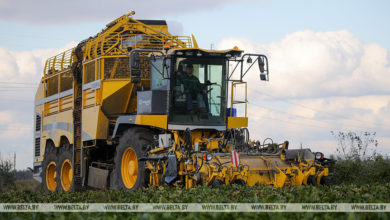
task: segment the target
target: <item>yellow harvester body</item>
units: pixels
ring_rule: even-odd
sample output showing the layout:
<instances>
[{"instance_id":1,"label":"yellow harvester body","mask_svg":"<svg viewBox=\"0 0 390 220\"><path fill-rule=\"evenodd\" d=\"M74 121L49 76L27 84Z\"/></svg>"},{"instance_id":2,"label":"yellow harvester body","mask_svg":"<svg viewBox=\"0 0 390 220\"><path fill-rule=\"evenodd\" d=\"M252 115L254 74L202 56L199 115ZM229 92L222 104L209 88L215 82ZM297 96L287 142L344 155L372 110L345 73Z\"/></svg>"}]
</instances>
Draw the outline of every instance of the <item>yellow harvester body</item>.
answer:
<instances>
[{"instance_id":1,"label":"yellow harvester body","mask_svg":"<svg viewBox=\"0 0 390 220\"><path fill-rule=\"evenodd\" d=\"M248 119L246 112L246 83L243 79L243 70L238 80L231 79L229 67L233 62L243 66L244 57L251 57L257 61L261 70L263 79L268 80L268 61L264 55L254 54L243 54L238 48L222 51L199 49L194 37L174 36L169 33L165 21L147 20L134 20L131 12L111 22L100 33L81 42L76 47L48 59L35 97L34 162L34 177L41 181L44 189L50 191L68 191L85 187L105 189L109 188L136 189L142 187L166 184L182 185L189 188L199 184L215 185L236 183L252 185L257 184L281 187L288 185L321 184L329 172L322 159L308 150L288 150L288 141L280 145L272 143L263 144L249 140ZM234 90L242 84L244 89L239 92L245 93L245 100L234 100ZM237 118L235 104L244 104L246 113ZM196 79L185 74L191 69Z\"/></svg>"}]
</instances>

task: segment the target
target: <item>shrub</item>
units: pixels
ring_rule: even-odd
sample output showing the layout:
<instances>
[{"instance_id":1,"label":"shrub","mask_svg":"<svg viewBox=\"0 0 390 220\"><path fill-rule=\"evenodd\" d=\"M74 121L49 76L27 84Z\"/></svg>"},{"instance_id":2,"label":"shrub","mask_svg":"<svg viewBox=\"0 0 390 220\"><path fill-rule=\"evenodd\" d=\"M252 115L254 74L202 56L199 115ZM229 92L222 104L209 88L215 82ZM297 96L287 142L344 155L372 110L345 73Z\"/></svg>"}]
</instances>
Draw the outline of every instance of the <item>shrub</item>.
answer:
<instances>
[{"instance_id":1,"label":"shrub","mask_svg":"<svg viewBox=\"0 0 390 220\"><path fill-rule=\"evenodd\" d=\"M338 147L336 150L339 154L336 162L333 168L334 170L332 177L332 182L335 184L350 184L352 183L357 185L372 184L376 183L381 184L388 183L390 180L390 159L382 156L376 152L376 147L378 146L378 142L375 137L375 133L364 132L359 135L354 132L338 132L337 135L333 132L330 133L338 140Z\"/></svg>"},{"instance_id":2,"label":"shrub","mask_svg":"<svg viewBox=\"0 0 390 220\"><path fill-rule=\"evenodd\" d=\"M11 161L6 159L1 159L0 157L0 192L4 191L6 189L14 186L15 177L15 173Z\"/></svg>"}]
</instances>

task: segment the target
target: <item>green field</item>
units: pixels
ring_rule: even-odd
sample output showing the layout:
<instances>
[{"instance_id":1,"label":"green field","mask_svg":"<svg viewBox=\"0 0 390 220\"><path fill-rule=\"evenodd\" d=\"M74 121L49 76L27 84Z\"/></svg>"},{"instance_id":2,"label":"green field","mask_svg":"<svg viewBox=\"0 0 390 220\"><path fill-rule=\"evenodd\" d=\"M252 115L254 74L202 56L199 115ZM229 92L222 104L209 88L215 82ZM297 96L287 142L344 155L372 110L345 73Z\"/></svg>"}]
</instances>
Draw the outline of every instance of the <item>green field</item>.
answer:
<instances>
[{"instance_id":1,"label":"green field","mask_svg":"<svg viewBox=\"0 0 390 220\"><path fill-rule=\"evenodd\" d=\"M252 187L236 185L227 185L215 188L204 186L198 186L192 189L177 187L164 186L159 188L150 188L131 192L110 190L106 191L98 191L92 190L81 192L67 192L43 193L38 190L39 185L36 181L28 180L12 182L7 188L0 188L0 203L134 203L390 203L390 158L378 156L363 160L358 155L347 160L338 160L333 168L332 186L308 186L275 188L271 186L256 186ZM70 219L74 220L83 219L157 219L231 219L235 218L240 219L370 219L390 219L390 213L0 213L0 220L7 219L51 219L55 220Z\"/></svg>"},{"instance_id":2,"label":"green field","mask_svg":"<svg viewBox=\"0 0 390 220\"><path fill-rule=\"evenodd\" d=\"M390 183L382 185L368 185L358 186L354 185L326 186L308 186L277 188L270 186L257 186L253 187L233 185L222 186L217 188L212 188L204 186L199 186L189 190L179 187L170 187L150 188L133 192L109 190L107 191L97 191L91 190L83 192L70 192L44 193L29 191L11 191L0 194L0 203L22 203L26 202L39 203L70 203L74 202L105 203L166 203L170 202L177 203L222 203L227 202L250 203L318 203L333 203L337 202L342 203L353 203L357 202L362 203L390 203Z\"/></svg>"},{"instance_id":3,"label":"green field","mask_svg":"<svg viewBox=\"0 0 390 220\"><path fill-rule=\"evenodd\" d=\"M132 192L126 191L94 191L59 193L45 193L29 191L11 191L0 194L0 203L22 203L26 202L37 203L68 203L75 202L80 203L84 202L93 203L166 203L170 202L179 203L223 203L228 202L251 203L363 203L390 203L390 184L375 184L358 186L354 185L326 186L319 186L315 187L311 186L276 188L269 186L258 186L252 187L232 185L213 188L202 186L187 190L183 188L175 187L168 187L152 188ZM264 219L390 219L389 213L183 213L104 213L4 213L0 215L0 219L63 219L126 219L124 218L163 219L183 218L190 219L221 219L230 218L255 219L259 218Z\"/></svg>"}]
</instances>

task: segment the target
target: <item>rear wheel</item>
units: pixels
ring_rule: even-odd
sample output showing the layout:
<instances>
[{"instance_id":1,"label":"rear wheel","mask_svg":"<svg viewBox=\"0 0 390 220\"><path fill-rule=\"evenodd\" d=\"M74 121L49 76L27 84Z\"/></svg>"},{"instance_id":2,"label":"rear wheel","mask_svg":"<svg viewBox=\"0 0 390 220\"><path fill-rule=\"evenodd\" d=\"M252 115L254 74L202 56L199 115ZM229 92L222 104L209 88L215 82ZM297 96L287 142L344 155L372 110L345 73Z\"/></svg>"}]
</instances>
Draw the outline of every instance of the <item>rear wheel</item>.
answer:
<instances>
[{"instance_id":1,"label":"rear wheel","mask_svg":"<svg viewBox=\"0 0 390 220\"><path fill-rule=\"evenodd\" d=\"M142 128L131 128L124 132L124 133L120 139L118 146L117 145L114 160L114 168L111 174L110 179L110 185L112 189L118 189L135 190L147 186L149 181L149 176L146 171L145 166L145 162L138 161L145 153L152 140L152 135L148 129Z\"/></svg>"},{"instance_id":2,"label":"rear wheel","mask_svg":"<svg viewBox=\"0 0 390 220\"><path fill-rule=\"evenodd\" d=\"M57 168L57 161L56 154L57 150L54 145L50 142L48 142L46 146L45 152L44 159L42 163L42 171L41 175L42 179L42 185L41 183L42 189L46 192L53 192L57 190L57 181L58 177Z\"/></svg>"},{"instance_id":3,"label":"rear wheel","mask_svg":"<svg viewBox=\"0 0 390 220\"><path fill-rule=\"evenodd\" d=\"M61 191L74 191L73 176L72 150L70 144L65 144L64 146L60 148L59 159L59 163L57 167L57 172L59 176L57 179L58 190Z\"/></svg>"}]
</instances>

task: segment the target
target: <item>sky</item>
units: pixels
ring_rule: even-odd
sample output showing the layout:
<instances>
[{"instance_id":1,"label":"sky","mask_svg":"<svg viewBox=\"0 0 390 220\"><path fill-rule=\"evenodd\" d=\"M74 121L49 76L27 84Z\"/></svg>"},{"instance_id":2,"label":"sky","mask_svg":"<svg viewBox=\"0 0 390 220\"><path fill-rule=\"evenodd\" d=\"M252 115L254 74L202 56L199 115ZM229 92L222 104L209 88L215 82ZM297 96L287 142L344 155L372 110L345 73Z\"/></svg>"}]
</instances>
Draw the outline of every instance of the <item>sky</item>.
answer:
<instances>
[{"instance_id":1,"label":"sky","mask_svg":"<svg viewBox=\"0 0 390 220\"><path fill-rule=\"evenodd\" d=\"M261 82L255 70L250 71L246 77L248 84L248 106L249 126L251 138L263 140L269 137L278 143L289 139L291 148L309 147L314 151L320 151L328 155L336 153L337 142L330 131L375 132L379 143L377 150L383 154L390 154L390 54L390 26L389 1L331 0L299 0L293 1L271 0L239 0L189 1L181 0L161 1L155 0L143 1L113 0L107 5L105 1L87 0L83 1L25 0L14 1L8 0L0 0L0 157L6 157L15 152L17 156L17 168L22 169L32 166L33 144L32 130L33 120L33 101L36 88L43 71L43 65L46 59L76 45L80 41L96 34L115 18L134 10L136 19L162 19L168 22L170 32L179 35L189 35L194 34L200 47L208 49L228 49L237 46L246 52L266 54L269 60L270 82Z\"/></svg>"}]
</instances>

